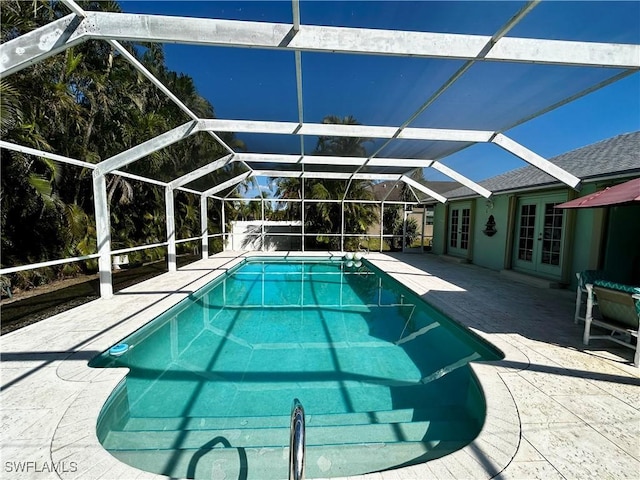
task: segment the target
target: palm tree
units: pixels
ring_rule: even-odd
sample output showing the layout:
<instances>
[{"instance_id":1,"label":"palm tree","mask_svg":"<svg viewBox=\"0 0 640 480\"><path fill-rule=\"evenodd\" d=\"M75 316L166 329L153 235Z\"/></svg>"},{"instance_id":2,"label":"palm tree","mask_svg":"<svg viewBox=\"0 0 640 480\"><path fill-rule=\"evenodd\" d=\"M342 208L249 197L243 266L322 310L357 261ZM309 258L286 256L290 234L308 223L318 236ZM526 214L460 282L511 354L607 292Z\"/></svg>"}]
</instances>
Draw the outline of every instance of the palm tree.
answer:
<instances>
[{"instance_id":1,"label":"palm tree","mask_svg":"<svg viewBox=\"0 0 640 480\"><path fill-rule=\"evenodd\" d=\"M332 199L349 199L374 200L370 181L354 180L350 183L346 181L322 179L304 179L305 199L318 200L320 202L310 202L306 205L305 216L305 232L318 233L315 237L306 241L307 248L340 249L340 237L330 237L321 233L340 234L342 227L342 208L341 203L321 201ZM319 136L314 154L336 156L367 156L365 144L369 139L358 137L347 137ZM345 233L356 235L366 233L369 226L378 221L378 214L374 204L345 202ZM280 198L302 198L302 185L299 179L286 178L277 180L276 196ZM358 125L360 123L352 116L341 117L330 115L323 119L324 124ZM291 219L300 219L300 203L282 202L287 217ZM358 239L354 237L348 237L345 244L347 248L353 249L357 247Z\"/></svg>"},{"instance_id":2,"label":"palm tree","mask_svg":"<svg viewBox=\"0 0 640 480\"><path fill-rule=\"evenodd\" d=\"M333 156L361 157L366 156L366 150L364 143L371 140L365 138L357 137L349 137L319 136L314 154L318 155ZM340 117L334 115L330 115L323 118L322 124L361 125L353 116Z\"/></svg>"},{"instance_id":3,"label":"palm tree","mask_svg":"<svg viewBox=\"0 0 640 480\"><path fill-rule=\"evenodd\" d=\"M302 180L295 178L286 178L271 179L274 181L276 189L275 189L274 197L286 200L298 200L302 198ZM301 220L301 202L280 201L276 203L277 210L282 220L293 221L297 221Z\"/></svg>"},{"instance_id":4,"label":"palm tree","mask_svg":"<svg viewBox=\"0 0 640 480\"><path fill-rule=\"evenodd\" d=\"M14 74L0 81L0 135L7 141L95 163L121 152L187 121L188 117L106 42L87 41ZM25 264L95 251L95 221L93 217L91 170L52 162L18 152L2 150L1 221L3 264ZM164 193L156 187L113 175L108 177L108 191L114 244L121 247L159 242L165 240ZM203 133L171 146L127 167L129 171L164 180L169 180L194 169L194 158L202 165L215 160L226 153L219 144ZM167 69L161 44L132 45L125 42L124 47L150 70L199 116L214 118L214 107L198 93L191 77ZM0 12L0 26L3 43L68 14L63 2L4 0ZM184 238L200 231L193 199L179 194L177 198L178 236ZM121 11L117 2L78 1L81 7L88 10ZM243 148L232 133L224 133L223 140L235 149ZM135 255L159 256L163 252L143 251Z\"/></svg>"},{"instance_id":5,"label":"palm tree","mask_svg":"<svg viewBox=\"0 0 640 480\"><path fill-rule=\"evenodd\" d=\"M386 205L383 216L384 234L394 236L389 242L392 250L400 250L402 247L402 242L398 239L404 235L404 247L410 246L419 236L419 226L415 219L411 218L404 219L404 209L402 205ZM411 189L408 184L402 182L400 199L405 202L414 202L416 199ZM410 177L420 183L426 183L425 179L423 169L416 169L411 172Z\"/></svg>"}]
</instances>

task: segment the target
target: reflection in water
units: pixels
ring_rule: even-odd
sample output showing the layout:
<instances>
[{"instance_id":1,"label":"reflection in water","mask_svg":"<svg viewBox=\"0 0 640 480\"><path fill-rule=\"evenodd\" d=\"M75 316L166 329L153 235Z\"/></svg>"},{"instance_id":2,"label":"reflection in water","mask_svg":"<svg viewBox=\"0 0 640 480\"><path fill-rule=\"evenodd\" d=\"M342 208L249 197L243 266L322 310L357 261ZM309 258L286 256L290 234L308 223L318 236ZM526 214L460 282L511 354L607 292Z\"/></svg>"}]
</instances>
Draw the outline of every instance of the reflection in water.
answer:
<instances>
[{"instance_id":1,"label":"reflection in water","mask_svg":"<svg viewBox=\"0 0 640 480\"><path fill-rule=\"evenodd\" d=\"M428 457L435 458L465 445L478 434L484 417L484 401L467 366L469 361L496 359L496 354L386 275L380 275L365 262L361 267L347 267L341 262L316 260L305 262L250 261L195 294L125 340L132 348L121 357L102 356L91 363L97 367L130 367L130 372L101 414L98 432L104 447L125 462L157 473L192 478L224 471L227 476L243 478L268 466L274 477L286 477L286 462L280 459L288 445L288 410L293 398L300 398L309 416L309 469L331 464L329 471L318 470L317 476L350 475L393 467ZM363 455L367 445L384 445L386 454Z\"/></svg>"}]
</instances>

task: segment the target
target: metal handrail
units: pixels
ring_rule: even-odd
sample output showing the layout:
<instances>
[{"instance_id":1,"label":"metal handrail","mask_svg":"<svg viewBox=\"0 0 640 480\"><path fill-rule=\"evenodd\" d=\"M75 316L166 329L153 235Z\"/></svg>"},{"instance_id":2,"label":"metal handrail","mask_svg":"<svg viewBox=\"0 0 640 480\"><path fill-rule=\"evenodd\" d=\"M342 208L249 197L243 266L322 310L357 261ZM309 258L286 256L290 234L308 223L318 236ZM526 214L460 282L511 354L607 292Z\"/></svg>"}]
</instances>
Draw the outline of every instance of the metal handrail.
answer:
<instances>
[{"instance_id":1,"label":"metal handrail","mask_svg":"<svg viewBox=\"0 0 640 480\"><path fill-rule=\"evenodd\" d=\"M290 429L290 444L289 467L289 480L304 480L305 476L305 418L304 409L299 400L295 397L292 407Z\"/></svg>"}]
</instances>

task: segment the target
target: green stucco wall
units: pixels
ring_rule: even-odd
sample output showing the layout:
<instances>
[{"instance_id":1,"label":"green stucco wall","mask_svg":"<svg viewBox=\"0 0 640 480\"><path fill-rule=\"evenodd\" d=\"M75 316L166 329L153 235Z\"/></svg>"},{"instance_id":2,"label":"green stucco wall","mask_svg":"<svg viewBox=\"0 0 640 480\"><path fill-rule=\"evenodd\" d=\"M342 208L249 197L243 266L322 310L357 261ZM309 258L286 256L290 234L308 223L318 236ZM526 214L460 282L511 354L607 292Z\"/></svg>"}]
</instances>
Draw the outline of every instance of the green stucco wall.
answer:
<instances>
[{"instance_id":1,"label":"green stucco wall","mask_svg":"<svg viewBox=\"0 0 640 480\"><path fill-rule=\"evenodd\" d=\"M441 255L445 253L445 243L447 234L446 231L446 206L440 203L435 206L434 213L433 235L432 252L436 254Z\"/></svg>"},{"instance_id":2,"label":"green stucco wall","mask_svg":"<svg viewBox=\"0 0 640 480\"><path fill-rule=\"evenodd\" d=\"M571 260L569 265L569 276L570 288L575 289L577 286L576 272L580 272L584 270L598 268L600 244L601 244L602 230L603 209L576 209L572 212L567 212L567 215L574 215L575 217L571 247L572 251L568 252L571 256ZM595 184L586 184L582 190L580 196L590 195L597 190Z\"/></svg>"},{"instance_id":3,"label":"green stucco wall","mask_svg":"<svg viewBox=\"0 0 640 480\"><path fill-rule=\"evenodd\" d=\"M640 283L640 206L622 206L624 207L598 208L577 209L565 211L564 232L567 242L564 252L564 268L561 281L567 282L568 288L575 289L577 285L576 273L588 269L603 269L611 273L612 278L622 282L636 284ZM472 208L471 263L494 270L506 269L505 259L510 258L511 252L507 253L509 204L510 195L494 195L491 207L484 198L471 199ZM435 207L434 224L433 252L437 254L447 254L446 244L447 238L447 208L440 204ZM489 237L483 234L489 215L493 215L496 222L496 235ZM584 184L579 196L589 195L605 186L597 183ZM552 191L526 192L527 197L538 194L544 196L558 193L562 191L557 189ZM454 208L462 202L451 201L449 206Z\"/></svg>"},{"instance_id":4,"label":"green stucco wall","mask_svg":"<svg viewBox=\"0 0 640 480\"><path fill-rule=\"evenodd\" d=\"M472 206L472 232L471 236L472 248L472 263L495 270L504 269L504 253L506 245L507 233L508 197L503 195L492 199L493 205L489 206L486 199L480 198L471 200ZM443 204L438 204L435 209L434 218L434 228L433 253L442 254L446 253L446 241L447 237L446 222L447 209ZM493 215L496 222L496 234L491 237L485 235L481 232L486 229L486 225L489 215ZM450 202L450 207L454 208L461 203L468 203L468 200L464 202Z\"/></svg>"},{"instance_id":5,"label":"green stucco wall","mask_svg":"<svg viewBox=\"0 0 640 480\"><path fill-rule=\"evenodd\" d=\"M501 196L497 195L489 202L483 198L475 199L475 216L473 236L473 263L480 266L495 270L500 270L504 268L505 252L507 245L507 224L509 197L505 195ZM486 228L486 224L490 215L493 215L496 223L496 234L490 237L482 233Z\"/></svg>"},{"instance_id":6,"label":"green stucco wall","mask_svg":"<svg viewBox=\"0 0 640 480\"><path fill-rule=\"evenodd\" d=\"M588 269L603 269L612 280L635 285L640 284L640 206L619 206L621 207L598 208L576 209L574 235L572 246L573 254L571 265L571 278L570 288L576 288L577 284L575 273ZM597 184L588 184L582 190L580 196L588 195L604 187Z\"/></svg>"}]
</instances>

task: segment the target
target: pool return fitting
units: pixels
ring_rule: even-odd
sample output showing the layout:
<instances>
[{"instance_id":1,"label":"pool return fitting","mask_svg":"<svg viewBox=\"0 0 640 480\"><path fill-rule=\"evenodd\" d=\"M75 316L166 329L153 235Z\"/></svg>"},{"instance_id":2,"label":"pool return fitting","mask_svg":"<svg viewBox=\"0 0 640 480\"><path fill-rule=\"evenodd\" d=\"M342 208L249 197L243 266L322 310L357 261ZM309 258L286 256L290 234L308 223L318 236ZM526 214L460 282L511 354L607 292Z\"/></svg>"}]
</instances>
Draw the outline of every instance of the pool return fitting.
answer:
<instances>
[{"instance_id":1,"label":"pool return fitting","mask_svg":"<svg viewBox=\"0 0 640 480\"><path fill-rule=\"evenodd\" d=\"M305 476L305 418L304 409L299 400L295 397L292 407L290 429L290 444L289 467L289 480L304 480Z\"/></svg>"}]
</instances>

